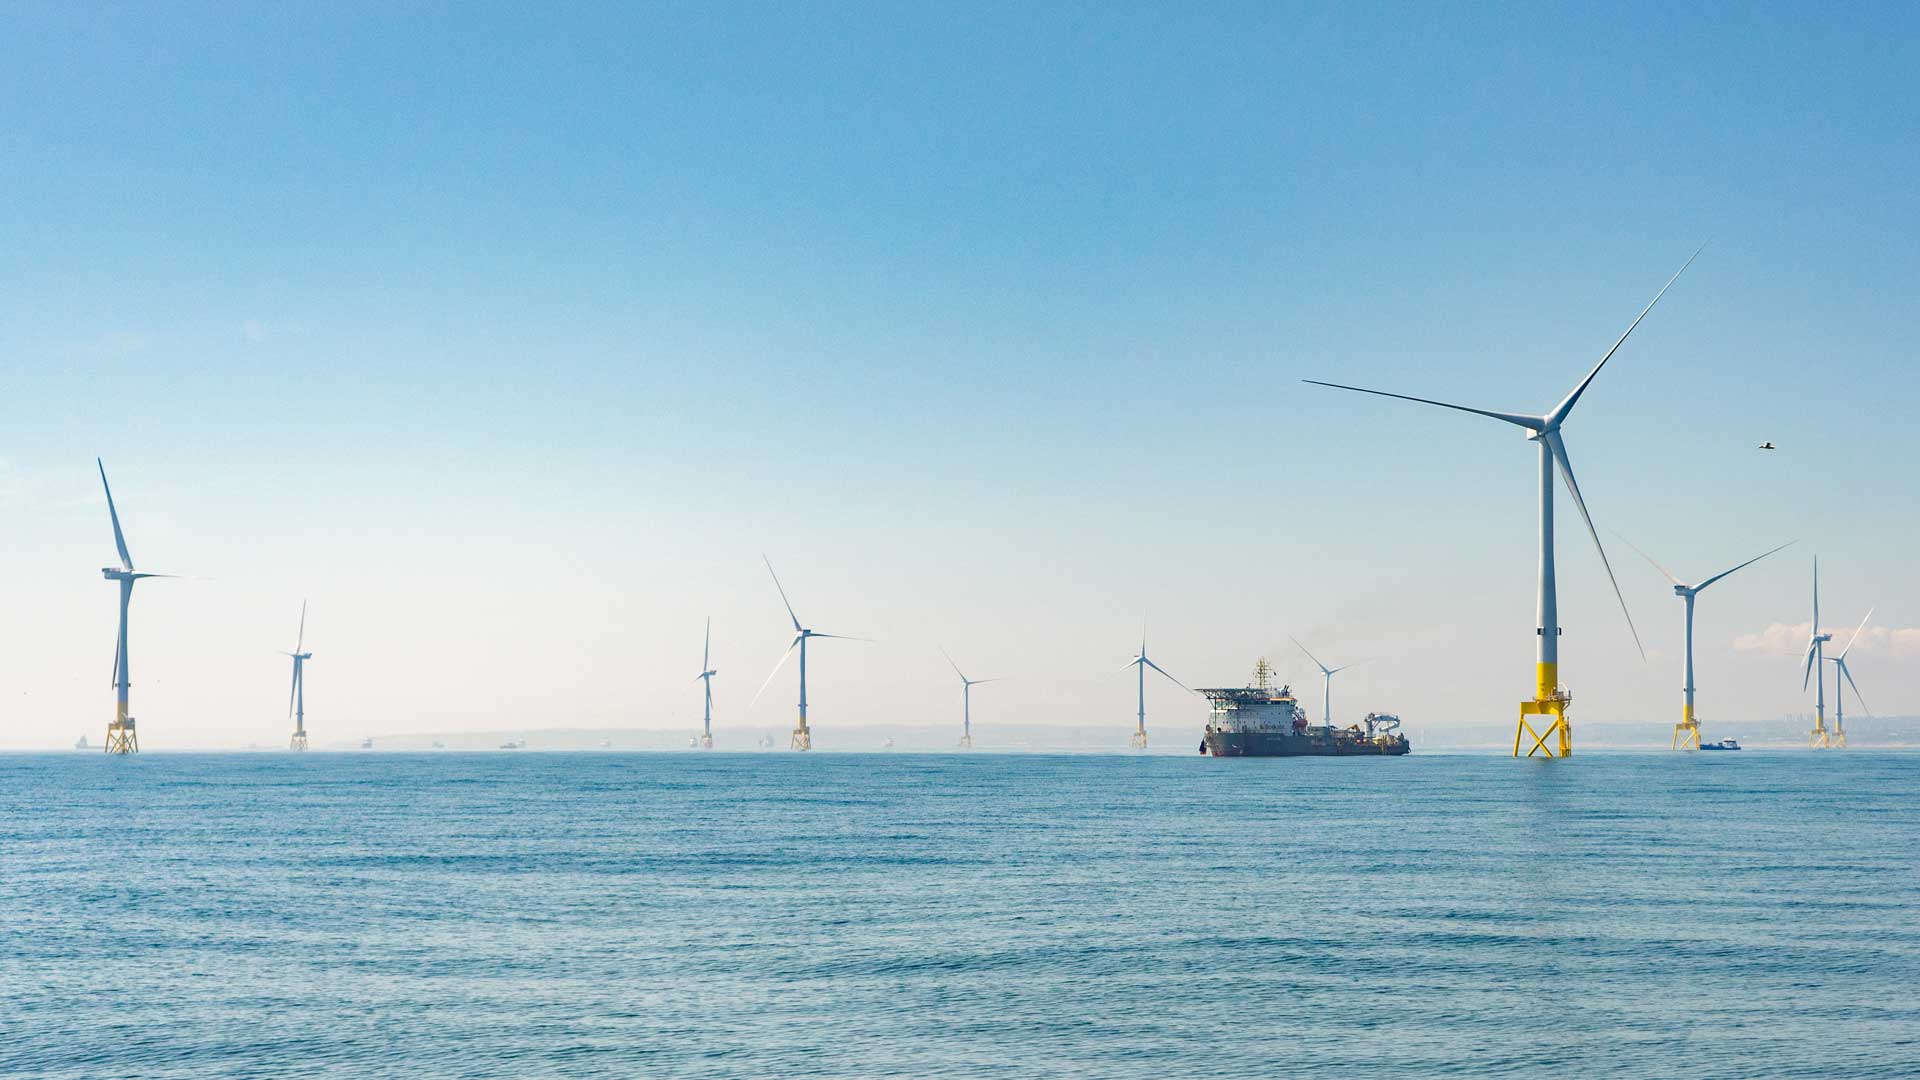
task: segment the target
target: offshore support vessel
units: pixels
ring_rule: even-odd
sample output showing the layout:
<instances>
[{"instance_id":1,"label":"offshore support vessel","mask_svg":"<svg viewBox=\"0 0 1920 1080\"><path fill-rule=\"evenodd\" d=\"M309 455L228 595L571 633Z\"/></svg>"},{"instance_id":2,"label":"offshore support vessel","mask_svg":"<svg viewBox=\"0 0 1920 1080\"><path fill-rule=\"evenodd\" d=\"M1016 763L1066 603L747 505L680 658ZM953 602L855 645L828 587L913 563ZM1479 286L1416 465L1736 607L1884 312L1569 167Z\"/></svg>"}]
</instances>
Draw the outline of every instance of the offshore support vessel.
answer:
<instances>
[{"instance_id":1,"label":"offshore support vessel","mask_svg":"<svg viewBox=\"0 0 1920 1080\"><path fill-rule=\"evenodd\" d=\"M1264 657L1256 663L1252 684L1245 687L1199 690L1212 704L1199 753L1220 757L1249 756L1400 756L1410 752L1410 741L1398 730L1402 724L1397 716L1369 713L1361 723L1342 728L1329 725L1312 727L1287 685L1275 686L1271 667Z\"/></svg>"}]
</instances>

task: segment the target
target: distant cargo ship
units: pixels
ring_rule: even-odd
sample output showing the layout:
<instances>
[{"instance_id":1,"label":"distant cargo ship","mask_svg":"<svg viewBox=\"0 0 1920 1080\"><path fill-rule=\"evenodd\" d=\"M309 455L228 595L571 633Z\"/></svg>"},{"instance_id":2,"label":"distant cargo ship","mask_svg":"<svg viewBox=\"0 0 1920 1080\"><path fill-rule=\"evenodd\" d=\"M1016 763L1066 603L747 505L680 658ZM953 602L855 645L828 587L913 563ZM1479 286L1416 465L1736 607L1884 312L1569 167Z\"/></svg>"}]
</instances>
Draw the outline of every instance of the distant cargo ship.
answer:
<instances>
[{"instance_id":1,"label":"distant cargo ship","mask_svg":"<svg viewBox=\"0 0 1920 1080\"><path fill-rule=\"evenodd\" d=\"M1272 668L1264 657L1257 662L1252 683L1246 687L1198 690L1213 703L1199 752L1216 757L1251 756L1400 756L1410 752L1409 740L1398 730L1402 724L1396 716L1369 713L1361 723L1346 727L1312 726L1287 686L1274 686Z\"/></svg>"}]
</instances>

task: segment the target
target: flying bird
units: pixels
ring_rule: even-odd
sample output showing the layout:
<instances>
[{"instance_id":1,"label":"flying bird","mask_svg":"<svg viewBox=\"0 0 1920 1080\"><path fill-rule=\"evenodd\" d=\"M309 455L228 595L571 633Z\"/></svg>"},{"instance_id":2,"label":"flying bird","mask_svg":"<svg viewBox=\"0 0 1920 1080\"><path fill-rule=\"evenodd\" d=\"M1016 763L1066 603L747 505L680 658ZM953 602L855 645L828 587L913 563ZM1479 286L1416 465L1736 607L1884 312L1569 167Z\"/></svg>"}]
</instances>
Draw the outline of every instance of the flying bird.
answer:
<instances>
[{"instance_id":1,"label":"flying bird","mask_svg":"<svg viewBox=\"0 0 1920 1080\"><path fill-rule=\"evenodd\" d=\"M1772 450L1777 449L1771 441L1766 441L1757 448L1763 450Z\"/></svg>"}]
</instances>

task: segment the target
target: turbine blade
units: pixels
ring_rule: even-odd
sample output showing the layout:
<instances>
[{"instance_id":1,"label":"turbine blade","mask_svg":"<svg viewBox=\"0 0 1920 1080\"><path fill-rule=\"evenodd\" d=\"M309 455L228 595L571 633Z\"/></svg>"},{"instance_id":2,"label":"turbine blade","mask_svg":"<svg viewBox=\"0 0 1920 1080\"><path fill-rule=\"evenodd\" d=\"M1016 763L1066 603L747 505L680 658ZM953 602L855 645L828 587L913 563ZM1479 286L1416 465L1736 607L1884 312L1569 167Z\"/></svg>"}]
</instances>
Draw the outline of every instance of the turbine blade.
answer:
<instances>
[{"instance_id":1,"label":"turbine blade","mask_svg":"<svg viewBox=\"0 0 1920 1080\"><path fill-rule=\"evenodd\" d=\"M797 635L783 654L749 703L748 711L750 711L784 665L785 661L793 654L794 648L801 642L801 637Z\"/></svg>"},{"instance_id":2,"label":"turbine blade","mask_svg":"<svg viewBox=\"0 0 1920 1080\"><path fill-rule=\"evenodd\" d=\"M121 655L120 646L118 638L116 636L116 649L112 672L110 679L110 686L117 688L119 684L120 673Z\"/></svg>"},{"instance_id":3,"label":"turbine blade","mask_svg":"<svg viewBox=\"0 0 1920 1080\"><path fill-rule=\"evenodd\" d=\"M96 459L109 507L116 545L123 569L130 571L134 568L125 540L101 459L97 457Z\"/></svg>"},{"instance_id":4,"label":"turbine blade","mask_svg":"<svg viewBox=\"0 0 1920 1080\"><path fill-rule=\"evenodd\" d=\"M1843 661L1849 650L1860 635L1875 609L1869 609L1854 633L1840 653L1838 659Z\"/></svg>"},{"instance_id":5,"label":"turbine blade","mask_svg":"<svg viewBox=\"0 0 1920 1080\"><path fill-rule=\"evenodd\" d=\"M1171 681L1176 685L1191 693L1195 692L1149 659L1142 659L1145 664Z\"/></svg>"},{"instance_id":6,"label":"turbine blade","mask_svg":"<svg viewBox=\"0 0 1920 1080\"><path fill-rule=\"evenodd\" d=\"M950 665L956 673L963 681L964 684L970 682L964 674L946 651L943 646L938 646L944 658L948 659Z\"/></svg>"},{"instance_id":7,"label":"turbine blade","mask_svg":"<svg viewBox=\"0 0 1920 1080\"><path fill-rule=\"evenodd\" d=\"M1302 381L1310 384L1428 404L1498 419L1534 431L1545 430L1545 422L1539 417L1485 410L1456 404L1365 388L1308 379Z\"/></svg>"},{"instance_id":8,"label":"turbine blade","mask_svg":"<svg viewBox=\"0 0 1920 1080\"><path fill-rule=\"evenodd\" d=\"M296 660L293 670L289 695L288 714L290 718L293 714L294 702L300 678L300 666Z\"/></svg>"},{"instance_id":9,"label":"turbine blade","mask_svg":"<svg viewBox=\"0 0 1920 1080\"><path fill-rule=\"evenodd\" d=\"M1647 562L1668 579L1673 585L1686 588L1686 584L1654 560L1645 552L1616 530L1610 530L1615 536L1637 553ZM1699 588L1705 588L1703 583Z\"/></svg>"},{"instance_id":10,"label":"turbine blade","mask_svg":"<svg viewBox=\"0 0 1920 1080\"><path fill-rule=\"evenodd\" d=\"M1812 632L1814 636L1818 636L1820 627L1819 610L1818 577L1818 562L1816 554L1813 561L1813 609Z\"/></svg>"},{"instance_id":11,"label":"turbine blade","mask_svg":"<svg viewBox=\"0 0 1920 1080\"><path fill-rule=\"evenodd\" d=\"M1779 546L1721 573L1707 579L1694 588L1696 592L1721 579L1793 544L1798 541L1790 541L1787 543Z\"/></svg>"},{"instance_id":12,"label":"turbine blade","mask_svg":"<svg viewBox=\"0 0 1920 1080\"><path fill-rule=\"evenodd\" d=\"M1327 673L1328 669L1302 644L1295 638L1290 636L1289 640L1293 642L1323 673Z\"/></svg>"},{"instance_id":13,"label":"turbine blade","mask_svg":"<svg viewBox=\"0 0 1920 1080\"><path fill-rule=\"evenodd\" d=\"M297 639L296 652L303 651L304 635L304 621L307 609L307 601L303 599L302 609L299 626L299 630Z\"/></svg>"},{"instance_id":14,"label":"turbine blade","mask_svg":"<svg viewBox=\"0 0 1920 1080\"><path fill-rule=\"evenodd\" d=\"M866 638L815 632L806 635L813 638L823 638L858 641L868 643L872 643L873 639Z\"/></svg>"},{"instance_id":15,"label":"turbine blade","mask_svg":"<svg viewBox=\"0 0 1920 1080\"><path fill-rule=\"evenodd\" d=\"M766 564L780 594L785 606L789 613L794 628L797 633L803 629L784 593L784 589L772 567L769 560L763 552L763 560Z\"/></svg>"},{"instance_id":16,"label":"turbine blade","mask_svg":"<svg viewBox=\"0 0 1920 1080\"><path fill-rule=\"evenodd\" d=\"M1816 645L1810 642L1805 658L1805 670L1803 674L1803 691L1808 687L1814 662L1816 650Z\"/></svg>"},{"instance_id":17,"label":"turbine blade","mask_svg":"<svg viewBox=\"0 0 1920 1080\"><path fill-rule=\"evenodd\" d=\"M1544 436L1559 467L1562 478L1580 513L1599 554L1641 657L1645 660L1644 646L1639 638L1609 561L1579 489L1562 439L1558 429L1551 429Z\"/></svg>"},{"instance_id":18,"label":"turbine blade","mask_svg":"<svg viewBox=\"0 0 1920 1080\"><path fill-rule=\"evenodd\" d=\"M1839 670L1855 693L1856 699L1860 704L1863 711L1870 715L1872 711L1858 690L1848 667L1843 660L1837 663Z\"/></svg>"},{"instance_id":19,"label":"turbine blade","mask_svg":"<svg viewBox=\"0 0 1920 1080\"><path fill-rule=\"evenodd\" d=\"M1546 417L1548 426L1557 427L1571 410L1599 372L1669 289L1692 263L1704 247L1704 242L1663 287L1652 300L1588 374Z\"/></svg>"},{"instance_id":20,"label":"turbine blade","mask_svg":"<svg viewBox=\"0 0 1920 1080\"><path fill-rule=\"evenodd\" d=\"M703 640L703 661L702 663L703 673L710 669L710 644L711 616L706 618L706 629L705 636Z\"/></svg>"},{"instance_id":21,"label":"turbine blade","mask_svg":"<svg viewBox=\"0 0 1920 1080\"><path fill-rule=\"evenodd\" d=\"M1135 656L1137 657L1127 663L1119 670L1124 671L1135 667L1144 662L1144 656Z\"/></svg>"}]
</instances>

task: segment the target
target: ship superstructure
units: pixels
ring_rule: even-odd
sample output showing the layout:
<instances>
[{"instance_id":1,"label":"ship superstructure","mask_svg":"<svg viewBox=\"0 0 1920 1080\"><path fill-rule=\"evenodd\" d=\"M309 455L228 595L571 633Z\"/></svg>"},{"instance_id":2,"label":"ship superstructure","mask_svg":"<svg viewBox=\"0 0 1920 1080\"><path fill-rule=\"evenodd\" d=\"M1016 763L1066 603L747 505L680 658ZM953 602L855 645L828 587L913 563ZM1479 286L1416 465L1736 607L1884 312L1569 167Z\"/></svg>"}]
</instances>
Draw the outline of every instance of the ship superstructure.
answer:
<instances>
[{"instance_id":1,"label":"ship superstructure","mask_svg":"<svg viewBox=\"0 0 1920 1080\"><path fill-rule=\"evenodd\" d=\"M1313 727L1288 685L1276 685L1270 663L1263 657L1256 663L1251 683L1243 687L1198 690L1212 703L1200 752L1220 757L1245 756L1394 756L1408 754L1411 745L1400 731L1400 720L1392 715L1369 713L1361 723L1342 727L1325 724Z\"/></svg>"}]
</instances>

